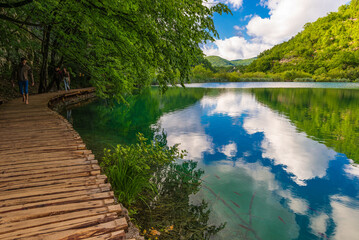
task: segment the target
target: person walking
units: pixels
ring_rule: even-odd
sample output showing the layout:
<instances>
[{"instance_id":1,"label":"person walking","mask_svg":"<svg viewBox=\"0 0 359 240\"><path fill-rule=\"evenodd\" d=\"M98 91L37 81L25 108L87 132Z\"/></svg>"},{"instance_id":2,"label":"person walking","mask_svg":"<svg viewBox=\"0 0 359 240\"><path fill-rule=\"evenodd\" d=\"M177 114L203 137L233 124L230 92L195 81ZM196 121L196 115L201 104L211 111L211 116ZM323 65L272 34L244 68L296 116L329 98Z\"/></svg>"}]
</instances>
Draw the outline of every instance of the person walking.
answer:
<instances>
[{"instance_id":1,"label":"person walking","mask_svg":"<svg viewBox=\"0 0 359 240\"><path fill-rule=\"evenodd\" d=\"M63 74L59 66L58 66L56 67L55 67L52 79L47 88L47 91L50 91L52 88L54 83L56 83L57 87L57 90L60 91L60 82L61 82L63 78Z\"/></svg>"},{"instance_id":2,"label":"person walking","mask_svg":"<svg viewBox=\"0 0 359 240\"><path fill-rule=\"evenodd\" d=\"M32 84L32 86L34 86L34 82L33 73L31 68L27 63L27 59L23 57L21 60L20 64L14 69L11 80L13 87L15 87L15 85L14 81L18 81L20 94L22 94L23 100L24 103L29 104L29 96L28 91L29 81L31 78Z\"/></svg>"},{"instance_id":3,"label":"person walking","mask_svg":"<svg viewBox=\"0 0 359 240\"><path fill-rule=\"evenodd\" d=\"M60 83L63 77L63 74L60 68L61 67L57 67L55 68L54 79L55 81L57 86L57 90L60 91Z\"/></svg>"},{"instance_id":4,"label":"person walking","mask_svg":"<svg viewBox=\"0 0 359 240\"><path fill-rule=\"evenodd\" d=\"M65 91L71 90L70 89L70 74L65 67L64 69L63 67L63 78L65 87Z\"/></svg>"}]
</instances>

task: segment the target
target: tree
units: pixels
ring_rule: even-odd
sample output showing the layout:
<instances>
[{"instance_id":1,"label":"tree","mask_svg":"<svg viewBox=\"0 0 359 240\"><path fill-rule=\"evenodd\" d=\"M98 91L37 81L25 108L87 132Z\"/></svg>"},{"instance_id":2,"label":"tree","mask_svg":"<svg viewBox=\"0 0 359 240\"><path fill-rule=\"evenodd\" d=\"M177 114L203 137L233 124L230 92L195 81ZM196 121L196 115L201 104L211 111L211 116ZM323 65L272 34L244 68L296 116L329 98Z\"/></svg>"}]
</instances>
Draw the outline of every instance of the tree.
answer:
<instances>
[{"instance_id":1,"label":"tree","mask_svg":"<svg viewBox=\"0 0 359 240\"><path fill-rule=\"evenodd\" d=\"M41 54L40 75L40 93L46 90L49 69L63 62L75 64L91 78L92 85L96 86L100 96L122 98L122 94L149 84L151 78L156 78L159 84L165 89L167 84L174 83L175 76L179 71L180 83L184 83L188 78L192 66L198 62L198 56L204 55L198 45L204 42L214 40L218 35L215 29L212 18L214 13L230 13L229 8L223 4L207 7L203 5L203 1L191 0L176 1L172 0L165 1L161 0L85 0L81 1L59 0L25 0L20 7L20 2L6 3L7 8L2 9L0 16L2 23L6 22L11 28L6 31L17 31L25 38L31 36L32 40L41 46L41 51L37 51L34 55ZM11 42L1 47L10 48Z\"/></svg>"}]
</instances>

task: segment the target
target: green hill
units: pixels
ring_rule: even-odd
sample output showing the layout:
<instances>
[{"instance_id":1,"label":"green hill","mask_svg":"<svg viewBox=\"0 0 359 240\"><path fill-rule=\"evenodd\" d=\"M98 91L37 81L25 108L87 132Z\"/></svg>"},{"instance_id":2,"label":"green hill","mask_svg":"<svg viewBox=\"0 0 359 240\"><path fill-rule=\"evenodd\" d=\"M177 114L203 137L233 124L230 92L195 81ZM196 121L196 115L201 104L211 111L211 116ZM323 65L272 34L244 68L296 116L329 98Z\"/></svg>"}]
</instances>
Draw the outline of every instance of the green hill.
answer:
<instances>
[{"instance_id":1,"label":"green hill","mask_svg":"<svg viewBox=\"0 0 359 240\"><path fill-rule=\"evenodd\" d=\"M236 66L246 66L250 64L255 60L258 58L251 58L249 59L244 59L232 60L231 63Z\"/></svg>"},{"instance_id":2,"label":"green hill","mask_svg":"<svg viewBox=\"0 0 359 240\"><path fill-rule=\"evenodd\" d=\"M330 13L326 17L320 18L315 22L306 24L304 30L288 41L275 46L271 49L264 52L259 55L257 60L250 64L247 69L248 72L264 72L269 73L298 72L311 74L319 81L323 81L335 78L344 78L354 80L359 78L359 0L352 0L350 4L341 6L337 12Z\"/></svg>"},{"instance_id":3,"label":"green hill","mask_svg":"<svg viewBox=\"0 0 359 240\"><path fill-rule=\"evenodd\" d=\"M224 59L218 56L206 56L208 57L204 57L212 64L213 67L226 67L233 66L235 65L231 63L231 61Z\"/></svg>"},{"instance_id":4,"label":"green hill","mask_svg":"<svg viewBox=\"0 0 359 240\"><path fill-rule=\"evenodd\" d=\"M241 65L244 66L248 65L253 62L256 58L246 59L242 59L230 61L222 58L218 56L206 56L208 57L204 57L212 64L213 67L224 67L237 66Z\"/></svg>"}]
</instances>

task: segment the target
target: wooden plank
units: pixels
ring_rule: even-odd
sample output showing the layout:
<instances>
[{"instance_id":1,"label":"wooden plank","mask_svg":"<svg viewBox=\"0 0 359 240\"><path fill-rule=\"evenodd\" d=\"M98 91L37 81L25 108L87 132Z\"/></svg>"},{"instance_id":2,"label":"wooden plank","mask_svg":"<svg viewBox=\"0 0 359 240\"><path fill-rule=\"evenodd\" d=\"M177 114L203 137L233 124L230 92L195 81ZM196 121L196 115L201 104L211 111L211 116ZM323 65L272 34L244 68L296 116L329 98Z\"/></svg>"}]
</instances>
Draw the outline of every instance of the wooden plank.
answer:
<instances>
[{"instance_id":1,"label":"wooden plank","mask_svg":"<svg viewBox=\"0 0 359 240\"><path fill-rule=\"evenodd\" d=\"M43 186L58 184L63 184L68 183L70 184L78 182L87 183L91 181L94 181L103 183L107 182L107 177L104 175L88 176L90 175L80 176L75 176L75 175L71 177L65 176L61 176L62 175L50 178L45 177L43 178L30 179L29 181L23 182L16 181L10 184L8 182L0 184L0 191L4 191L20 189L36 187Z\"/></svg>"},{"instance_id":2,"label":"wooden plank","mask_svg":"<svg viewBox=\"0 0 359 240\"><path fill-rule=\"evenodd\" d=\"M113 221L104 223L97 225L85 228L73 229L52 234L45 235L42 237L37 239L49 240L58 239L64 240L67 239L82 239L99 235L102 235L111 232L122 230L128 227L125 219L123 218L121 219L117 219ZM36 239L35 237L34 240Z\"/></svg>"},{"instance_id":3,"label":"wooden plank","mask_svg":"<svg viewBox=\"0 0 359 240\"><path fill-rule=\"evenodd\" d=\"M39 153L38 155L35 154L31 156L27 155L22 158L18 159L0 159L0 167L4 168L7 166L17 166L21 164L32 164L49 162L58 160L59 161L64 161L83 158L83 159L87 159L89 160L86 156L74 153L70 153L66 152L60 153L58 151L56 155L50 154L43 154Z\"/></svg>"},{"instance_id":4,"label":"wooden plank","mask_svg":"<svg viewBox=\"0 0 359 240\"><path fill-rule=\"evenodd\" d=\"M124 230L120 230L120 231L113 232L106 234L93 237L87 238L84 239L86 240L125 240L126 238L126 234Z\"/></svg>"},{"instance_id":5,"label":"wooden plank","mask_svg":"<svg viewBox=\"0 0 359 240\"><path fill-rule=\"evenodd\" d=\"M114 199L112 192L105 192L103 193L97 193L89 195L81 195L64 198L58 199L52 199L50 200L24 204L5 207L1 207L0 209L0 213L4 213L11 212L14 214L17 214L12 212L16 211L20 211L25 209L36 208L54 205L59 205L68 203L81 202L93 200L108 199Z\"/></svg>"},{"instance_id":6,"label":"wooden plank","mask_svg":"<svg viewBox=\"0 0 359 240\"><path fill-rule=\"evenodd\" d=\"M64 172L57 172L47 173L32 175L28 175L24 176L22 175L12 177L4 178L0 178L0 184L2 183L6 183L10 184L13 182L23 181L28 182L44 181L44 179L52 180L57 179L61 179L75 177L89 176L94 175L98 175L96 174L92 174L92 171L89 171L81 169L77 170L75 169L74 171Z\"/></svg>"},{"instance_id":7,"label":"wooden plank","mask_svg":"<svg viewBox=\"0 0 359 240\"><path fill-rule=\"evenodd\" d=\"M40 226L18 231L7 233L0 235L1 239L7 240L14 239L20 240L21 239L39 239L43 240L48 239L48 240L71 239L82 239L74 234L84 231L87 232L91 231L95 236L104 233L121 230L126 227L123 223L119 222L115 213L109 213L105 214L85 217L78 219L74 219L66 221L54 223L49 225ZM92 229L100 229L97 234ZM114 221L118 221L115 224Z\"/></svg>"},{"instance_id":8,"label":"wooden plank","mask_svg":"<svg viewBox=\"0 0 359 240\"><path fill-rule=\"evenodd\" d=\"M47 146L43 147L29 148L13 149L6 151L6 155L15 155L13 154L20 155L18 154L24 155L30 153L47 152L47 153L51 152L64 151L69 151L69 152L78 150L77 146L65 145L67 146Z\"/></svg>"},{"instance_id":9,"label":"wooden plank","mask_svg":"<svg viewBox=\"0 0 359 240\"><path fill-rule=\"evenodd\" d=\"M76 211L91 209L105 206L114 203L114 199L106 199L102 200L93 200L84 202L64 204L30 209L25 209L14 214L11 212L0 213L0 219L1 224L9 223L13 222L17 222L25 220L39 218L61 214Z\"/></svg>"},{"instance_id":10,"label":"wooden plank","mask_svg":"<svg viewBox=\"0 0 359 240\"><path fill-rule=\"evenodd\" d=\"M92 195L97 193L108 192L110 191L110 187L102 186L104 187L91 189L79 190L70 192L50 193L46 195L32 196L31 196L24 198L19 198L11 199L4 201L1 203L1 207L4 207L18 205L29 203L34 203L49 200L53 200L66 198L76 196L83 196L81 195L88 196L92 196Z\"/></svg>"},{"instance_id":11,"label":"wooden plank","mask_svg":"<svg viewBox=\"0 0 359 240\"><path fill-rule=\"evenodd\" d=\"M1 151L13 148L31 147L42 146L54 145L73 144L83 144L83 142L75 139L65 138L63 137L58 139L56 138L42 139L42 138L36 141L23 139L20 141L2 143L0 147L0 151Z\"/></svg>"},{"instance_id":12,"label":"wooden plank","mask_svg":"<svg viewBox=\"0 0 359 240\"><path fill-rule=\"evenodd\" d=\"M6 193L12 190L16 190L20 189L24 191L28 189L30 190L36 187L45 187L49 186L62 188L66 186L85 186L90 185L103 184L105 183L105 179L98 179L94 176L89 177L87 176L85 177L71 178L67 178L51 180L46 180L35 182L29 182L14 184L1 184L0 187L0 191L4 191L4 193Z\"/></svg>"},{"instance_id":13,"label":"wooden plank","mask_svg":"<svg viewBox=\"0 0 359 240\"><path fill-rule=\"evenodd\" d=\"M80 139L80 138L76 133L75 131L68 131L64 132L56 131L58 132L53 132L51 135L49 134L44 133L40 134L34 134L20 135L22 134L14 135L10 136L12 137L2 138L0 139L0 143L6 143L9 141L19 141L33 139L58 139L62 137L72 137Z\"/></svg>"},{"instance_id":14,"label":"wooden plank","mask_svg":"<svg viewBox=\"0 0 359 240\"><path fill-rule=\"evenodd\" d=\"M25 162L17 164L9 165L7 165L5 170L2 171L6 172L21 172L23 168L24 169L28 170L35 169L40 169L56 167L80 165L87 164L91 164L91 161L90 161L85 158L71 158L73 159L63 160L58 160L56 159L52 161L36 162L30 163L25 161Z\"/></svg>"},{"instance_id":15,"label":"wooden plank","mask_svg":"<svg viewBox=\"0 0 359 240\"><path fill-rule=\"evenodd\" d=\"M25 171L20 175L25 176L35 177L37 175L35 174L40 174L56 172L61 172L59 171L66 172L71 172L72 170L77 171L75 170L90 171L92 170L91 166L87 165L82 165L78 166L60 167L58 167L51 168L36 170L31 170L27 171L25 168ZM19 176L19 173L15 172L5 172L5 170L3 170L0 175L1 180L6 181L6 178L11 177L15 177Z\"/></svg>"},{"instance_id":16,"label":"wooden plank","mask_svg":"<svg viewBox=\"0 0 359 240\"><path fill-rule=\"evenodd\" d=\"M11 223L2 225L2 228L0 228L0 238L2 233L3 234L17 231L22 230L29 231L34 231L34 229L30 230L24 230L27 229L32 228L40 226L49 226L50 224L68 221L68 220L79 219L86 217L96 216L110 213L114 213L116 214L121 213L121 209L115 208L111 206L105 206L103 207L97 208L79 211L52 216L27 220L19 222Z\"/></svg>"},{"instance_id":17,"label":"wooden plank","mask_svg":"<svg viewBox=\"0 0 359 240\"><path fill-rule=\"evenodd\" d=\"M79 186L61 186L63 187L59 188L56 186L39 187L35 187L30 189L22 190L24 189L6 191L6 195L4 194L0 195L0 200L7 200L19 198L27 198L25 197L44 195L56 193L73 192L73 191L88 190L96 188L109 187L110 187L110 184L93 184L95 185Z\"/></svg>"}]
</instances>

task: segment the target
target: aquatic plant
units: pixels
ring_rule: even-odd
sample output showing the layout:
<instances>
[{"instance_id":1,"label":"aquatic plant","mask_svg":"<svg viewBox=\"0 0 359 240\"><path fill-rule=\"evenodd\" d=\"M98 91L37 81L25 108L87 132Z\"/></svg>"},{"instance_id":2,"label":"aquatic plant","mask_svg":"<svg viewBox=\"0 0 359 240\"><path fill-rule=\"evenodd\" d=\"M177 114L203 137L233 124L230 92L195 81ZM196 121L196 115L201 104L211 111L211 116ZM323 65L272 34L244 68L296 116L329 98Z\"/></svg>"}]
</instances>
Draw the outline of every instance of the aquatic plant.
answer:
<instances>
[{"instance_id":1,"label":"aquatic plant","mask_svg":"<svg viewBox=\"0 0 359 240\"><path fill-rule=\"evenodd\" d=\"M146 138L141 134L137 134L138 143L129 145L118 145L113 149L104 149L104 156L101 163L102 168L108 177L110 182L119 201L126 206L129 206L139 200L146 201L157 193L156 185L150 180L158 169L167 164L167 165L179 158L183 158L184 152L178 149L177 145L170 147L165 146L159 141L152 141L148 143Z\"/></svg>"}]
</instances>

